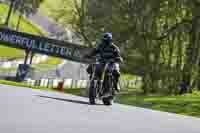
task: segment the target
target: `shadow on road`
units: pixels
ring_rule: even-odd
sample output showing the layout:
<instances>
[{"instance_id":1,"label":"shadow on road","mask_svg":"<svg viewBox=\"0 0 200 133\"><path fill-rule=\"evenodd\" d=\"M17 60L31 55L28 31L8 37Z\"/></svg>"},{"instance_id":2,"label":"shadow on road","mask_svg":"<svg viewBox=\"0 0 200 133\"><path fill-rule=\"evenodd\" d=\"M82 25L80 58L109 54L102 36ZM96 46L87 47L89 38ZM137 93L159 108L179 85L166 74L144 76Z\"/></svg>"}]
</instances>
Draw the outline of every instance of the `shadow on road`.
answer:
<instances>
[{"instance_id":1,"label":"shadow on road","mask_svg":"<svg viewBox=\"0 0 200 133\"><path fill-rule=\"evenodd\" d=\"M37 95L35 95L42 98L46 98L55 100L69 102L79 104L91 105L88 103L90 102L88 102L77 100L68 99L62 98L51 97L47 96ZM98 105L102 105L100 104L95 104Z\"/></svg>"}]
</instances>

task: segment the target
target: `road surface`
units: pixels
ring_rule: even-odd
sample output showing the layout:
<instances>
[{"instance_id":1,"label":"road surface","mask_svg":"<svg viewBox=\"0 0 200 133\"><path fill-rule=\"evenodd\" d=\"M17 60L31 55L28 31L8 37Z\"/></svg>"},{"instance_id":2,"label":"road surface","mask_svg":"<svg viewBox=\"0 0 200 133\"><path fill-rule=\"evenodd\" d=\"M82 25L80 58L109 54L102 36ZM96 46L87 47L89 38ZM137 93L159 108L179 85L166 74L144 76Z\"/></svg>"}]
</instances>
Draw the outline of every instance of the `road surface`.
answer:
<instances>
[{"instance_id":1,"label":"road surface","mask_svg":"<svg viewBox=\"0 0 200 133\"><path fill-rule=\"evenodd\" d=\"M28 88L15 87L0 85L0 132L3 133L200 133L200 119L167 113L155 111L134 107L117 104L115 104L112 106L104 106L101 104L93 106L89 105L87 99L75 96L58 93L27 89Z\"/></svg>"}]
</instances>

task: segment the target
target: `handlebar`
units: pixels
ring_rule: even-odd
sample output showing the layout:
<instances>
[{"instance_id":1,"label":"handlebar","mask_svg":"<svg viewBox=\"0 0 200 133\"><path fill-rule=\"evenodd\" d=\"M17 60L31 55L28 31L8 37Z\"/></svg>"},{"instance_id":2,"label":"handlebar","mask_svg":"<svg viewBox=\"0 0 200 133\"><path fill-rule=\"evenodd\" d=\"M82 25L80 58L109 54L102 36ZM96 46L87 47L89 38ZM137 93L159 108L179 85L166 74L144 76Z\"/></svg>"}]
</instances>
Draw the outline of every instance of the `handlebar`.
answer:
<instances>
[{"instance_id":1,"label":"handlebar","mask_svg":"<svg viewBox=\"0 0 200 133\"><path fill-rule=\"evenodd\" d=\"M114 59L102 59L100 56L96 55L98 56L94 56L88 57L90 56L86 56L84 57L92 60L94 61L92 62L103 62L107 63L108 62L112 63L117 62L123 62L122 58L120 57L118 57Z\"/></svg>"}]
</instances>

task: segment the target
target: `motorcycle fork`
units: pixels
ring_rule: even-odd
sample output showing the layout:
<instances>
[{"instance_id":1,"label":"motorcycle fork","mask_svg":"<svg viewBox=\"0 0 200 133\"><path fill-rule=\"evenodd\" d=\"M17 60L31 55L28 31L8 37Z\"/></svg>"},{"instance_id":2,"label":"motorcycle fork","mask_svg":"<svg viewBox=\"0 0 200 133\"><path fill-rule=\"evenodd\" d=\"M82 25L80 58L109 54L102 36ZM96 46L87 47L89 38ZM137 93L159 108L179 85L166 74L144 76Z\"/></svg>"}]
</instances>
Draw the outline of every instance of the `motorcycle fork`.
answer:
<instances>
[{"instance_id":1,"label":"motorcycle fork","mask_svg":"<svg viewBox=\"0 0 200 133\"><path fill-rule=\"evenodd\" d=\"M105 77L105 71L108 65L106 64L103 69L101 76L98 81L100 82L99 85L97 93L98 95L103 95L104 89L105 89L104 85ZM100 97L101 96L99 96L99 97Z\"/></svg>"},{"instance_id":2,"label":"motorcycle fork","mask_svg":"<svg viewBox=\"0 0 200 133\"><path fill-rule=\"evenodd\" d=\"M106 86L107 88L106 82L107 82L105 77L107 76L106 73L106 71L109 65L110 64L106 63L103 69L103 71L101 77L101 81L100 79L101 83L101 94L102 92L102 95L105 90L106 88L107 90ZM108 74L108 76L109 76L109 75ZM110 91L110 90L109 89L109 91Z\"/></svg>"}]
</instances>

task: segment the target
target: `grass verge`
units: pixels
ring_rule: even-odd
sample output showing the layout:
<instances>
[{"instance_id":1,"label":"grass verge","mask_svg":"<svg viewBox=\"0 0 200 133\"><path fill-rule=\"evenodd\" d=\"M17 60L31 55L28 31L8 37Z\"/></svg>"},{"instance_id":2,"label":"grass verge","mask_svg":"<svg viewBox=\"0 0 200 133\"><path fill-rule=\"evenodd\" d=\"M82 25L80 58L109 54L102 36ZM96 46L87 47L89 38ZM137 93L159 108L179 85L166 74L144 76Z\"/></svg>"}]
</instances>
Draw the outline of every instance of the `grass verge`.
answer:
<instances>
[{"instance_id":1,"label":"grass verge","mask_svg":"<svg viewBox=\"0 0 200 133\"><path fill-rule=\"evenodd\" d=\"M62 62L62 60L58 58L51 57L49 58L44 62L42 62L38 64L32 65L35 70L38 71L48 71L55 68L55 66L61 64Z\"/></svg>"},{"instance_id":2,"label":"grass verge","mask_svg":"<svg viewBox=\"0 0 200 133\"><path fill-rule=\"evenodd\" d=\"M151 109L156 110L174 113L191 116L200 117L200 92L193 92L195 93L179 96L137 96L136 94L136 96L128 94L126 94L118 95L117 100L116 100L118 103L130 105L147 108Z\"/></svg>"},{"instance_id":3,"label":"grass verge","mask_svg":"<svg viewBox=\"0 0 200 133\"><path fill-rule=\"evenodd\" d=\"M21 83L10 81L4 80L0 80L0 84L8 85L22 87L26 87L34 89L38 89L43 90L53 91L53 89L52 88L40 87L35 86L35 87L27 85L26 83Z\"/></svg>"},{"instance_id":4,"label":"grass verge","mask_svg":"<svg viewBox=\"0 0 200 133\"><path fill-rule=\"evenodd\" d=\"M4 80L0 80L0 84L8 85L12 86L23 87L34 89L40 90L53 91L53 92L57 91L59 91L54 88L41 87L35 86L36 87L28 85L25 83L21 83L10 81ZM78 96L82 96L81 89L65 89L64 92L65 93L76 95Z\"/></svg>"},{"instance_id":5,"label":"grass verge","mask_svg":"<svg viewBox=\"0 0 200 133\"><path fill-rule=\"evenodd\" d=\"M122 80L134 80L138 77L130 74L123 73L121 77Z\"/></svg>"}]
</instances>

